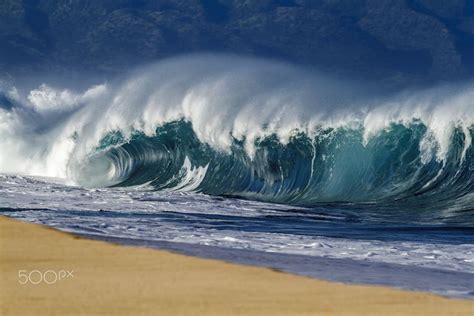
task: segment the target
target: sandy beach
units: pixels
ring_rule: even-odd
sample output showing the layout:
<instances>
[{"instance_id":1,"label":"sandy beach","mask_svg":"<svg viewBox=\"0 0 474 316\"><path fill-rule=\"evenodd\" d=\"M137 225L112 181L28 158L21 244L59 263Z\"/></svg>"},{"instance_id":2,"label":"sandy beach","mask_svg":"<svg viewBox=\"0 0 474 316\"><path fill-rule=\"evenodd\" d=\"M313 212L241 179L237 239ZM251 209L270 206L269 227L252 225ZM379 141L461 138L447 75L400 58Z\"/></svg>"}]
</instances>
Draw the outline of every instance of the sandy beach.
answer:
<instances>
[{"instance_id":1,"label":"sandy beach","mask_svg":"<svg viewBox=\"0 0 474 316\"><path fill-rule=\"evenodd\" d=\"M98 241L87 240L42 226L20 222L0 216L0 314L5 315L149 315L356 315L474 315L474 301L449 299L430 294L404 291L381 287L338 284L282 273L268 269L235 265L223 262L190 257L157 250L121 246Z\"/></svg>"}]
</instances>

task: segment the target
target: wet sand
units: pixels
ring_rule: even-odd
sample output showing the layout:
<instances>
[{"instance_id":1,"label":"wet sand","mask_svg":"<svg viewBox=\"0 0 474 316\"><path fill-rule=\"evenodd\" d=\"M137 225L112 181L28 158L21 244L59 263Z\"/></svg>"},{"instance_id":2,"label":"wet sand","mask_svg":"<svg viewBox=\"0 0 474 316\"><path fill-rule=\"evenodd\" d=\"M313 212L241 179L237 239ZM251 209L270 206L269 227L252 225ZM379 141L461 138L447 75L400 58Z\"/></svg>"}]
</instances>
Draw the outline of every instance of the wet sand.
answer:
<instances>
[{"instance_id":1,"label":"wet sand","mask_svg":"<svg viewBox=\"0 0 474 316\"><path fill-rule=\"evenodd\" d=\"M474 301L449 299L430 294L397 290L384 287L349 285L328 282L282 273L268 269L244 266L180 255L158 250L116 245L100 241L89 240L41 226L20 222L0 216L0 315L140 315L361 315L474 315Z\"/></svg>"}]
</instances>

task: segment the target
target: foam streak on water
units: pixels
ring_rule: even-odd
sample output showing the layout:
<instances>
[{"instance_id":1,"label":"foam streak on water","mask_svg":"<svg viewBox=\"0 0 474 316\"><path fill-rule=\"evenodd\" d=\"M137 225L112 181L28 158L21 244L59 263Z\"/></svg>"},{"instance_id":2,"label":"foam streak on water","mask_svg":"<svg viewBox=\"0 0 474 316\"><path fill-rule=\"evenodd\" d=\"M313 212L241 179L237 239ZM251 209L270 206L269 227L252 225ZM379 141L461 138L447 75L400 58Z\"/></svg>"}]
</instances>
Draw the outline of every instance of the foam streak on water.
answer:
<instances>
[{"instance_id":1,"label":"foam streak on water","mask_svg":"<svg viewBox=\"0 0 474 316\"><path fill-rule=\"evenodd\" d=\"M467 273L474 276L474 239L472 231L454 230L411 226L386 228L361 224L354 210L320 208L312 209L236 199L214 197L193 193L151 191L147 188L130 188L88 189L66 185L46 179L2 175L0 179L0 195L1 213L22 220L49 225L65 231L86 235L96 238L117 238L123 243L149 245L159 241L165 241L221 247L227 249L241 249L290 255L300 255L322 258L355 260L356 265L373 264L398 264L408 267L442 270L446 274ZM450 289L438 283L436 293L466 297L474 288L464 285L454 293L448 294ZM297 267L279 266L286 261L285 257L276 257L273 265L292 272L312 275L312 270L305 266L305 271L299 271ZM371 278L371 283L387 284L382 273L375 281ZM397 286L407 288L418 288L413 284L400 282ZM255 261L243 263L259 264L259 259ZM421 288L426 291L435 288ZM343 281L350 281L349 277Z\"/></svg>"}]
</instances>

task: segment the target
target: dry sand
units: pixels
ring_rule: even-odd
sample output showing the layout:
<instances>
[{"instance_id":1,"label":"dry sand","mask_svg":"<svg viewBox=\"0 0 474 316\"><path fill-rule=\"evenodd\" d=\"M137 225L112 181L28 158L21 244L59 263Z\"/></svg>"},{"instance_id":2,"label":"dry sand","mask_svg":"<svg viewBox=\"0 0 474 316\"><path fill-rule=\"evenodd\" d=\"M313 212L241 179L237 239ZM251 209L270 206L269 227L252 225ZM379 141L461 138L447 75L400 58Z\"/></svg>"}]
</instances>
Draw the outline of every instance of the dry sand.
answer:
<instances>
[{"instance_id":1,"label":"dry sand","mask_svg":"<svg viewBox=\"0 0 474 316\"><path fill-rule=\"evenodd\" d=\"M403 291L381 287L338 284L276 272L269 269L243 266L185 256L157 250L122 246L102 242L83 239L42 226L24 223L0 216L0 315L69 315L73 314L94 315L139 315L143 314L166 315L384 315L474 315L474 301L448 299L429 294ZM33 271L38 270L43 273L49 269L57 273L62 270L73 270L73 276L54 282L54 272L48 272L45 279L52 284L19 284L25 277L19 277L19 270ZM32 272L30 281L39 282L39 272Z\"/></svg>"}]
</instances>

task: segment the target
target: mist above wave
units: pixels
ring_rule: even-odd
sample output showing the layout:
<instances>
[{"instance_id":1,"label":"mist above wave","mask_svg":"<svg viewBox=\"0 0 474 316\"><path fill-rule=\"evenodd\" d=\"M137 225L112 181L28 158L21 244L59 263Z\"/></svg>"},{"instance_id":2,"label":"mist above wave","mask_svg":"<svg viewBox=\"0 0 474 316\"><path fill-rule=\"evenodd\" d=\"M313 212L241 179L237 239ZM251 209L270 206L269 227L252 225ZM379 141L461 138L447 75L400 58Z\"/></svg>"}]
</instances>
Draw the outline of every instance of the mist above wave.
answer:
<instances>
[{"instance_id":1,"label":"mist above wave","mask_svg":"<svg viewBox=\"0 0 474 316\"><path fill-rule=\"evenodd\" d=\"M442 169L457 138L460 155L456 155L457 164L462 164L471 145L472 140L474 85L470 83L438 87L421 91L411 91L383 97L365 87L363 83L343 82L327 75L272 61L219 55L196 55L170 59L138 69L123 79L90 87L85 92L54 88L45 83L35 89L23 93L12 87L2 89L9 106L0 106L0 172L59 177L87 183L87 178L96 179L89 185L111 185L123 181L123 173L132 172L134 167L118 164L109 159L96 159L98 150L106 137L118 132L121 139L108 145L112 148L120 147L138 133L148 137L155 137L160 127L172 122L188 122L198 142L223 155L232 155L236 143L241 146L243 154L250 163L262 155L261 140L271 137L284 146L298 135L305 135L309 141L309 162L315 164L312 140L341 130L357 132L356 140L363 149L375 138L396 125L410 128L415 124L422 124L421 134L414 138L420 161L425 165L434 160ZM185 155L175 160L179 165L176 170L187 170L200 177L198 184L206 174L206 163L196 164ZM162 145L161 151L150 150L144 157L154 163L156 156L171 151ZM360 164L339 165L330 168L360 168ZM125 150L121 160L138 159ZM441 175L436 171L429 179L424 179L427 185ZM319 166L313 166L305 171L312 175ZM351 155L350 147L346 153L348 162ZM184 144L187 139L174 139ZM370 160L362 165L370 168ZM184 166L186 156L189 166Z\"/></svg>"}]
</instances>

